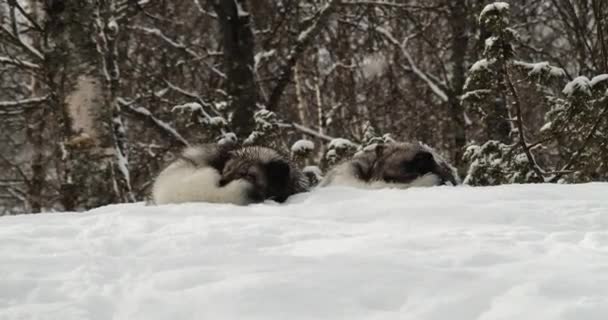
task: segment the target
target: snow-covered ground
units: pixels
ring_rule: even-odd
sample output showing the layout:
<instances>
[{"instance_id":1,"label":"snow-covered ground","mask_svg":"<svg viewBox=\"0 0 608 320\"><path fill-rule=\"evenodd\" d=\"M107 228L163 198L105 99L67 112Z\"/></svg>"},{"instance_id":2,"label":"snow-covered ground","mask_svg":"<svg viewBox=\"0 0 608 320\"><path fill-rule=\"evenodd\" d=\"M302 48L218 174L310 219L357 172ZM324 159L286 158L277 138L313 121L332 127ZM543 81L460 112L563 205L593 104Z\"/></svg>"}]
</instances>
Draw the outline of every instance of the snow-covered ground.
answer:
<instances>
[{"instance_id":1,"label":"snow-covered ground","mask_svg":"<svg viewBox=\"0 0 608 320\"><path fill-rule=\"evenodd\" d=\"M332 188L296 196L285 205L265 204L240 207L230 205L192 204L154 207L141 204L108 206L87 212L0 217L0 319L364 319L535 319L608 319L608 184L581 185L516 185L487 188L441 187L423 189L366 191L342 188Z\"/></svg>"}]
</instances>

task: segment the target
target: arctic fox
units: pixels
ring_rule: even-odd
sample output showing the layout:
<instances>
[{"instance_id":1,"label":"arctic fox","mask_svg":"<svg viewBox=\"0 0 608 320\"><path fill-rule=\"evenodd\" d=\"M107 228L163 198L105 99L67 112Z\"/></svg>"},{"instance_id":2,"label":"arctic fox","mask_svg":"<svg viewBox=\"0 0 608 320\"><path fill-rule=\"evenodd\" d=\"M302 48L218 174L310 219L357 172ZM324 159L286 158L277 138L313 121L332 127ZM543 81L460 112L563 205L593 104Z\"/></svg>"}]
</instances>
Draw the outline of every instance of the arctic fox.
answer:
<instances>
[{"instance_id":1,"label":"arctic fox","mask_svg":"<svg viewBox=\"0 0 608 320\"><path fill-rule=\"evenodd\" d=\"M338 165L329 171L320 186L338 185L372 189L385 188L396 188L425 187L449 184L456 185L460 183L456 170L452 167L430 147L420 143L396 143L392 143L372 145L356 155L351 159Z\"/></svg>"},{"instance_id":2,"label":"arctic fox","mask_svg":"<svg viewBox=\"0 0 608 320\"><path fill-rule=\"evenodd\" d=\"M158 175L152 189L153 200L157 204L195 202L230 203L240 205L245 205L270 199L279 202L285 201L290 195L308 190L304 176L287 158L282 156L274 149L256 146L240 148L233 150L210 144L186 148L179 158L171 164Z\"/></svg>"}]
</instances>

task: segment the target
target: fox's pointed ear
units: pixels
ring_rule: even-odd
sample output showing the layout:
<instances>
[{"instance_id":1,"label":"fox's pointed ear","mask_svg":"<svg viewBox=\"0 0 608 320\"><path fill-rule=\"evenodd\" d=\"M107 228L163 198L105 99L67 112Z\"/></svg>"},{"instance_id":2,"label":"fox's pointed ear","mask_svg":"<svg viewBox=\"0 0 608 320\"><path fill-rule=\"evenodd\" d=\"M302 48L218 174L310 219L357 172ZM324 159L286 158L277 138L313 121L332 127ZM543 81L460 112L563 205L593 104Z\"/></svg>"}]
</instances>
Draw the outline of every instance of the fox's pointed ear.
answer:
<instances>
[{"instance_id":1,"label":"fox's pointed ear","mask_svg":"<svg viewBox=\"0 0 608 320\"><path fill-rule=\"evenodd\" d=\"M272 160L265 165L266 172L269 179L271 181L279 183L286 183L290 180L291 169L289 163L284 160Z\"/></svg>"}]
</instances>

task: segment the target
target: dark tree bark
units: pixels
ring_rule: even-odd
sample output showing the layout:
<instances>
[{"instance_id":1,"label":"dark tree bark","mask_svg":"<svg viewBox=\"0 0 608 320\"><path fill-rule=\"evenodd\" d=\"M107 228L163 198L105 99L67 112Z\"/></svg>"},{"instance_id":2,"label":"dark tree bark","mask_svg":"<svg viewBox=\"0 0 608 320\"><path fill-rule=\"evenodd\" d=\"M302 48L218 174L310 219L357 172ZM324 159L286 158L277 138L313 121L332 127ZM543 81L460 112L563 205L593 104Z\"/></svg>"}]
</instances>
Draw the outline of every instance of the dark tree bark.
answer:
<instances>
[{"instance_id":1,"label":"dark tree bark","mask_svg":"<svg viewBox=\"0 0 608 320\"><path fill-rule=\"evenodd\" d=\"M119 76L115 61L117 52L113 43L108 43L107 32L111 32L107 25L108 17L100 15L101 10L106 14L112 14L111 2L101 1L69 1L54 0L47 3L46 12L45 66L47 83L57 131L60 133L57 152L60 198L64 209L69 211L100 206L111 203L133 201L128 174L125 134L120 114L120 108L116 102Z\"/></svg>"},{"instance_id":2,"label":"dark tree bark","mask_svg":"<svg viewBox=\"0 0 608 320\"><path fill-rule=\"evenodd\" d=\"M464 114L464 109L460 100L458 97L463 93L463 89L466 79L466 57L469 39L467 27L469 12L469 8L466 3L458 3L448 0L449 12L449 23L451 27L452 34L451 43L451 66L452 82L448 99L448 103L450 110L451 121L451 126L453 134L453 141L454 145L452 157L456 166L459 167L466 143L466 132Z\"/></svg>"},{"instance_id":3,"label":"dark tree bark","mask_svg":"<svg viewBox=\"0 0 608 320\"><path fill-rule=\"evenodd\" d=\"M224 68L227 76L226 85L226 90L230 98L231 126L239 138L246 138L254 128L253 116L258 100L258 94L253 71L254 61L254 38L251 28L251 16L247 11L247 0L214 0L213 5L214 9L217 14L223 39Z\"/></svg>"},{"instance_id":4,"label":"dark tree bark","mask_svg":"<svg viewBox=\"0 0 608 320\"><path fill-rule=\"evenodd\" d=\"M76 89L78 75L89 69L85 57L90 57L94 52L94 48L88 38L88 29L82 22L82 18L91 13L86 1L76 2L58 0L46 1L45 12L45 37L43 45L45 52L45 77L50 96L50 105L52 109L54 121L59 134L56 152L59 181L60 202L66 211L76 210L82 190L78 183L78 160L85 161L84 157L79 157L71 142L76 136L72 117L71 119L67 97Z\"/></svg>"}]
</instances>

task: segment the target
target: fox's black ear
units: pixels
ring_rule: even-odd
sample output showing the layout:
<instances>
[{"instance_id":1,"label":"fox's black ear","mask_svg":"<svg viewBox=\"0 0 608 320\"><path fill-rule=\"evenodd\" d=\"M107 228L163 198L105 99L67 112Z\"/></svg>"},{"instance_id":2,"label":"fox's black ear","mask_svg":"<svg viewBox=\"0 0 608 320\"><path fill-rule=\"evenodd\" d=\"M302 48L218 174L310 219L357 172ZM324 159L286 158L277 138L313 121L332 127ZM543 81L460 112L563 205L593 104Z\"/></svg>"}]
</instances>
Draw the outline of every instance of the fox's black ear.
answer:
<instances>
[{"instance_id":1,"label":"fox's black ear","mask_svg":"<svg viewBox=\"0 0 608 320\"><path fill-rule=\"evenodd\" d=\"M265 166L266 171L268 178L271 183L278 184L287 184L290 178L290 173L291 169L289 163L284 160L275 160L268 162Z\"/></svg>"}]
</instances>

